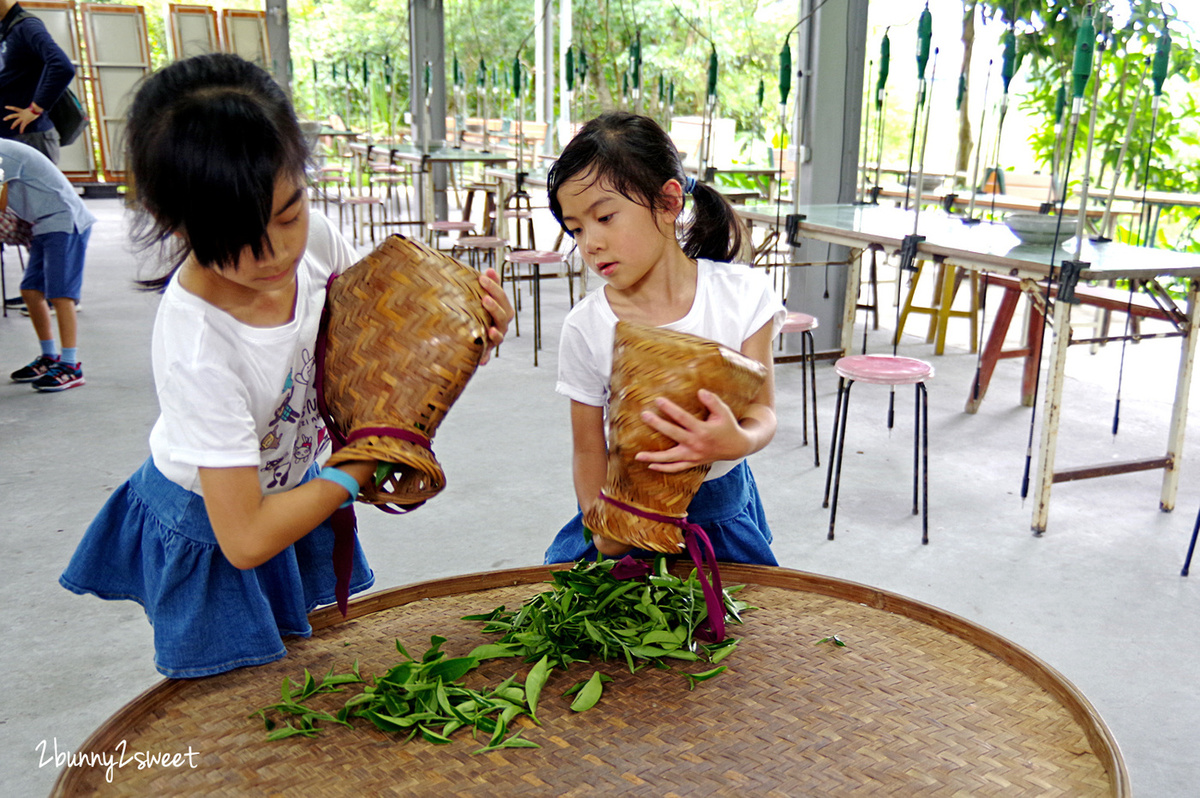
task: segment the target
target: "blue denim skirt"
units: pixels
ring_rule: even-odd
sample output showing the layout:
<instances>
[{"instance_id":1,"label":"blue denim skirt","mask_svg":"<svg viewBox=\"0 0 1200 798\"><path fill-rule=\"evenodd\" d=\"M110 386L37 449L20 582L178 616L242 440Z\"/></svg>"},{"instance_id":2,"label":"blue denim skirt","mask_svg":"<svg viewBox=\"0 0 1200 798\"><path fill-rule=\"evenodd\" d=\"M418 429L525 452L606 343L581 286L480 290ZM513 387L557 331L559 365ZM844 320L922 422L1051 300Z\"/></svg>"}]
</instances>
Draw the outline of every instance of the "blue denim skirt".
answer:
<instances>
[{"instance_id":1,"label":"blue denim skirt","mask_svg":"<svg viewBox=\"0 0 1200 798\"><path fill-rule=\"evenodd\" d=\"M721 561L777 566L778 562L770 546L773 539L754 478L745 460L724 476L703 483L688 508L688 520L701 526L711 539L717 559ZM578 514L560 530L545 554L545 564L575 561L581 559L595 560L599 552L585 539L582 512ZM628 553L635 557L652 558L656 553L635 548Z\"/></svg>"},{"instance_id":2,"label":"blue denim skirt","mask_svg":"<svg viewBox=\"0 0 1200 798\"><path fill-rule=\"evenodd\" d=\"M156 669L169 678L196 678L281 659L286 653L282 636L311 636L307 614L320 605L334 603L335 576L332 565L333 532L328 521L267 562L253 569L239 570L229 563L217 544L202 498L170 481L149 460L112 494L85 534L59 582L68 590L109 600L127 599L141 603L154 630ZM357 541L350 592L359 592L373 586L374 576ZM305 482L317 474L314 466L305 477Z\"/></svg>"}]
</instances>

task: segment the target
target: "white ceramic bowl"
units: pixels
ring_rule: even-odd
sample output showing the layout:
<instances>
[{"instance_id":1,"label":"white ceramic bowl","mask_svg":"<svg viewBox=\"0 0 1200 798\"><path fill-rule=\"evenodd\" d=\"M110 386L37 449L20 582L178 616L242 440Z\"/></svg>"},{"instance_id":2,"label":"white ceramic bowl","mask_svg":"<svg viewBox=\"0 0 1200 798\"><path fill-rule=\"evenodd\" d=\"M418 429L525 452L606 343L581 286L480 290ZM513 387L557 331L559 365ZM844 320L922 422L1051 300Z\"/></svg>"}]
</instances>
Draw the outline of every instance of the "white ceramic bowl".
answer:
<instances>
[{"instance_id":1,"label":"white ceramic bowl","mask_svg":"<svg viewBox=\"0 0 1200 798\"><path fill-rule=\"evenodd\" d=\"M1073 220L1065 217L1061 218L1055 215L1032 213L1009 213L1005 218L1005 224L1023 244L1040 245L1050 245L1065 240L1073 235L1075 224ZM1056 227L1058 230L1056 239Z\"/></svg>"}]
</instances>

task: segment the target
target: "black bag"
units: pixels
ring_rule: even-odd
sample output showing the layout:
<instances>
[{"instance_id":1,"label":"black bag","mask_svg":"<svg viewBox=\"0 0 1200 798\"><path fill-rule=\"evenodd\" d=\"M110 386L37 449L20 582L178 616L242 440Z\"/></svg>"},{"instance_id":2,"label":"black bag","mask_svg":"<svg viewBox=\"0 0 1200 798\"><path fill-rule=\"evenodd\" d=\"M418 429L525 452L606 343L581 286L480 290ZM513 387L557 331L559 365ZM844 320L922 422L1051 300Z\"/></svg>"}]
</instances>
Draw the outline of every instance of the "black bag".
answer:
<instances>
[{"instance_id":1,"label":"black bag","mask_svg":"<svg viewBox=\"0 0 1200 798\"><path fill-rule=\"evenodd\" d=\"M88 124L88 118L82 103L71 89L67 88L49 111L50 120L59 134L60 146L68 146L76 141Z\"/></svg>"}]
</instances>

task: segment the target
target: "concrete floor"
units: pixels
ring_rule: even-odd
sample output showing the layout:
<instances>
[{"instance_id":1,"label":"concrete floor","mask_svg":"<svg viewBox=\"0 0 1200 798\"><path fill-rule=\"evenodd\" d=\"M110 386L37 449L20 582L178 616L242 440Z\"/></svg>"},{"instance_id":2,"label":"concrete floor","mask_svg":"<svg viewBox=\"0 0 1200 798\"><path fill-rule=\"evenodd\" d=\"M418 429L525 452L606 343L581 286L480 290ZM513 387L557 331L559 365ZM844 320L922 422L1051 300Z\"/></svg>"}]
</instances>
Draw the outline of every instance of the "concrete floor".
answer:
<instances>
[{"instance_id":1,"label":"concrete floor","mask_svg":"<svg viewBox=\"0 0 1200 798\"><path fill-rule=\"evenodd\" d=\"M964 616L1032 651L1074 683L1099 711L1120 745L1138 796L1195 795L1200 778L1195 731L1200 695L1193 665L1200 660L1200 574L1182 579L1179 574L1200 497L1197 444L1189 444L1176 513L1158 511L1159 474L1151 472L1056 486L1048 533L1037 539L1029 531L1031 507L1018 497L1031 414L1017 403L1019 366L1002 363L979 414L961 412L976 361L960 332L930 386L931 544L921 547L919 521L909 514L911 393L898 393L898 428L889 436L885 426L886 391L863 385L855 393L836 542L826 541L827 512L821 509L824 474L801 443L799 367L777 370L779 431L772 445L752 458L781 564L895 591ZM139 606L68 594L56 581L85 527L111 490L147 457L147 436L157 412L149 366L149 333L157 299L131 290L137 261L130 255L118 201L88 201L100 220L92 237L81 322L81 349L88 385L62 394L41 396L24 385L0 383L0 480L8 516L0 529L4 567L0 669L9 679L0 699L0 771L6 796L45 796L57 775L52 751L74 751L112 713L159 679L152 666L151 631ZM573 511L567 401L554 393L557 330L568 305L565 283L544 286L545 343L539 367L533 368L530 330L503 345L501 357L478 373L437 434L436 450L449 478L445 492L425 508L404 518L360 511L361 536L381 589L424 579L539 563L548 540ZM1178 356L1174 343L1150 342L1128 350L1119 438L1109 435L1119 348L1071 352L1060 465L1161 454ZM17 368L36 353L28 320L12 313L0 322L4 370ZM828 437L837 379L826 365L817 373L823 441ZM923 340L906 335L902 353L932 358ZM887 351L887 330L872 334L872 351Z\"/></svg>"}]
</instances>

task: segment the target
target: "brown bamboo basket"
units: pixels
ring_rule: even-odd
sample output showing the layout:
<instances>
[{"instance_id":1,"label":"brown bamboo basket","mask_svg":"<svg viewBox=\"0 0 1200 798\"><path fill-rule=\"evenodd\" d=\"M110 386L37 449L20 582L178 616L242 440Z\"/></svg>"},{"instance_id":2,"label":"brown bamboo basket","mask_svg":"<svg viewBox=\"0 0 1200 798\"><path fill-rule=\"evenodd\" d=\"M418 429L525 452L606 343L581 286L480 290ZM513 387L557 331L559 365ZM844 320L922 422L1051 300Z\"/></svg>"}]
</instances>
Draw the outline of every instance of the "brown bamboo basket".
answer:
<instances>
[{"instance_id":1,"label":"brown bamboo basket","mask_svg":"<svg viewBox=\"0 0 1200 798\"><path fill-rule=\"evenodd\" d=\"M476 370L483 355L490 318L483 307L478 273L456 260L420 242L394 234L332 283L327 298L328 323L323 380L324 399L333 424L344 437L363 429L383 427L406 430L432 440L439 425ZM397 465L393 475L378 487L369 481L360 494L362 502L411 508L427 500L445 488L445 474L431 449L398 437L373 434L351 442L331 455L328 465L368 458Z\"/></svg>"},{"instance_id":2,"label":"brown bamboo basket","mask_svg":"<svg viewBox=\"0 0 1200 798\"><path fill-rule=\"evenodd\" d=\"M439 579L384 591L351 602L346 620L332 607L313 613L314 636L289 641L289 655L278 662L198 680L164 680L126 705L77 748L77 753L194 753L194 766L116 767L108 784L104 765L74 765L61 772L51 796L223 795L315 798L374 795L400 796L625 795L684 796L979 796L1052 795L1125 797L1131 794L1128 773L1116 741L1090 703L1069 681L1030 652L957 615L896 594L843 580L781 568L722 564L727 584L745 583L741 597L755 606L731 632L739 638L738 650L722 661L728 671L690 691L681 675L647 668L632 675L622 663L579 663L552 674L539 703L540 726L520 717L521 735L542 747L471 754L486 742L459 731L446 746L386 734L363 722L351 729L331 727L317 738L268 742L256 710L279 699L281 679L348 671L357 659L363 674L381 674L398 661L394 640L418 657L434 634L448 638L443 650L456 657L493 638L460 617L518 604L544 589L552 567L543 566ZM597 668L614 678L593 710L572 713L562 692ZM508 659L485 662L466 682L478 690L516 674L523 680L530 665ZM336 711L349 694L333 694L322 708ZM836 633L846 647L816 642Z\"/></svg>"},{"instance_id":3,"label":"brown bamboo basket","mask_svg":"<svg viewBox=\"0 0 1200 798\"><path fill-rule=\"evenodd\" d=\"M604 494L645 512L682 519L709 470L708 464L676 473L658 472L634 458L638 452L670 449L676 442L647 425L641 418L642 411L658 412L654 400L665 396L690 413L703 416L708 411L696 396L699 389L708 389L722 398L739 417L758 393L766 377L765 365L706 338L623 321L616 323L608 421L608 458ZM641 518L604 501L596 501L585 514L584 525L594 533L646 550L677 554L683 544L681 531L673 524Z\"/></svg>"}]
</instances>

